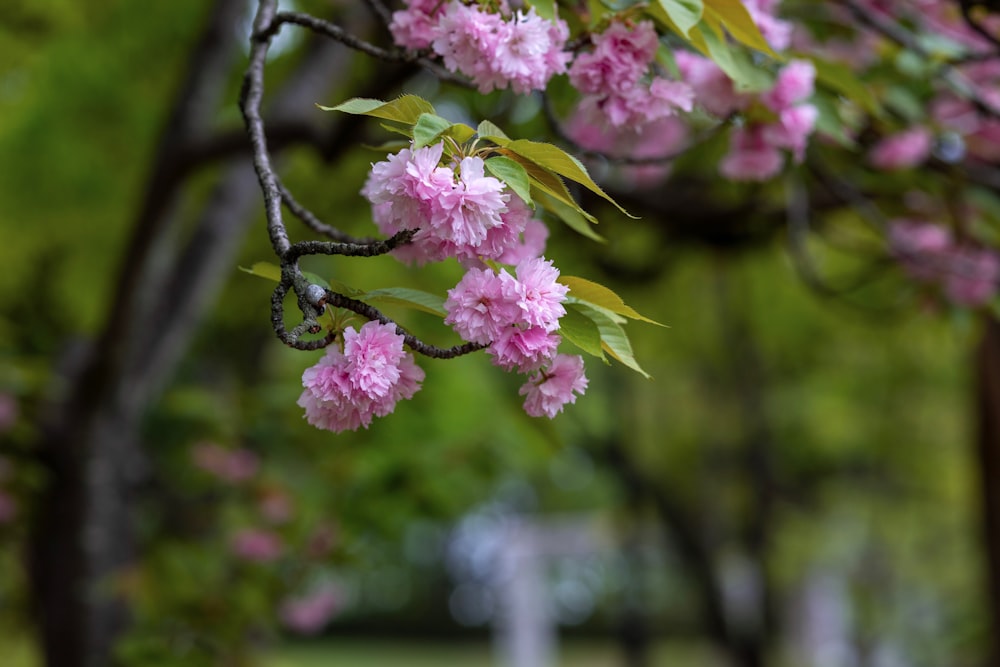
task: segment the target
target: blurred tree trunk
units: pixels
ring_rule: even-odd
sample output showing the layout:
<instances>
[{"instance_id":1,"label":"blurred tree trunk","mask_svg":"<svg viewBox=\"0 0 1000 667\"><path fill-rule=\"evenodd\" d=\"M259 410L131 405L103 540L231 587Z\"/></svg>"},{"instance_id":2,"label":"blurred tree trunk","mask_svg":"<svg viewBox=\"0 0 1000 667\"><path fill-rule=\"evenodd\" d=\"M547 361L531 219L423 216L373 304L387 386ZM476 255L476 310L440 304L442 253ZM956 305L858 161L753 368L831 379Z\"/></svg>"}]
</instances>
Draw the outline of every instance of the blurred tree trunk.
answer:
<instances>
[{"instance_id":1,"label":"blurred tree trunk","mask_svg":"<svg viewBox=\"0 0 1000 667\"><path fill-rule=\"evenodd\" d=\"M226 134L212 128L221 106L236 103L224 97L241 54L239 29L248 8L245 0L217 0L207 13L207 24L194 51L152 163L147 188L135 220L106 322L98 340L55 381L65 388L52 399L49 422L41 425L39 456L48 474L32 530L28 557L33 601L45 662L50 667L102 667L114 663L113 648L130 621L127 603L115 590L115 577L134 563L137 553L133 510L137 486L149 475L139 433L143 415L173 371L231 267L248 223L261 203L261 193L246 154L249 144L241 127ZM340 120L340 125L322 126L311 105L328 90L347 81L353 52L327 40L312 42L266 114L275 128L275 144L311 142L330 160L355 143L354 120ZM189 237L178 247L178 201L185 181L198 167L234 155L221 174ZM365 7L349 8L342 17L348 29L366 35L373 26ZM379 79L377 93L385 93L399 82L400 72L392 71ZM262 326L267 326L266 304L262 304Z\"/></svg>"},{"instance_id":2,"label":"blurred tree trunk","mask_svg":"<svg viewBox=\"0 0 1000 667\"><path fill-rule=\"evenodd\" d=\"M995 317L989 317L986 322L983 335L975 358L977 373L976 377L978 424L977 452L981 481L983 533L986 549L989 582L988 593L988 603L991 616L989 636L992 644L989 648L988 664L994 667L1000 667L1000 323Z\"/></svg>"}]
</instances>

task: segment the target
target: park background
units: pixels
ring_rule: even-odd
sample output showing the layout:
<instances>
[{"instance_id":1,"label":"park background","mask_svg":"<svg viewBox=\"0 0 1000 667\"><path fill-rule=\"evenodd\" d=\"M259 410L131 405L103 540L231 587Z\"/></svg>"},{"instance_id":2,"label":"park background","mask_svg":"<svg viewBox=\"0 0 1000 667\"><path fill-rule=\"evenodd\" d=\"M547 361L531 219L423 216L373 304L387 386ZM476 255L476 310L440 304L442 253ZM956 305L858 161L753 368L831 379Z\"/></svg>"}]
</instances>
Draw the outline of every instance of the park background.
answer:
<instances>
[{"instance_id":1,"label":"park background","mask_svg":"<svg viewBox=\"0 0 1000 667\"><path fill-rule=\"evenodd\" d=\"M670 326L630 325L635 352L652 381L617 366L589 362L590 390L552 423L524 416L513 380L495 371L483 355L426 364L424 390L367 430L335 436L307 426L297 405L301 372L321 355L288 350L275 340L267 317L271 284L238 269L270 257L257 186L248 165L236 103L250 15L241 2L128 3L13 0L0 20L0 389L3 399L3 490L10 503L0 527L0 643L20 667L39 665L29 565L63 552L69 499L46 496L60 470L43 448L70 429L80 440L100 434L129 491L107 516L106 557L132 563L105 584L129 600L131 624L117 651L132 665L491 664L490 624L498 622L504 537L527 525L579 534L584 547L545 558L538 601L560 625L564 665L727 664L897 665L975 665L989 649L990 625L974 383L982 324L978 316L927 302L881 255L880 241L849 206L831 207L808 244L813 260L833 277L866 275L850 292L828 294L803 279L790 249L780 186L720 184L713 171L724 143L683 157L679 177L651 191L615 190L626 207L644 212L638 222L602 214L603 246L553 225L547 253L569 274L590 276L614 287L635 309ZM376 123L327 116L314 107L358 95L391 98L405 87L433 100L442 114L468 109L526 137L544 131L538 100L449 89L410 68L372 62L299 33L284 41L269 67L269 98L283 175L318 212L357 233L369 233L370 211L358 193L375 153L359 148L385 139ZM310 262L314 273L372 288L405 284L440 293L462 275L457 264L416 272L394 261L342 259ZM300 1L301 10L338 14L360 34L381 35L363 4ZM296 630L288 605L312 597L328 605L324 623ZM402 323L451 344L440 325L421 313L399 312ZM88 383L76 376L96 349L111 359ZM847 171L853 164L830 153L827 169ZM108 324L120 299L129 301L127 316Z\"/></svg>"}]
</instances>

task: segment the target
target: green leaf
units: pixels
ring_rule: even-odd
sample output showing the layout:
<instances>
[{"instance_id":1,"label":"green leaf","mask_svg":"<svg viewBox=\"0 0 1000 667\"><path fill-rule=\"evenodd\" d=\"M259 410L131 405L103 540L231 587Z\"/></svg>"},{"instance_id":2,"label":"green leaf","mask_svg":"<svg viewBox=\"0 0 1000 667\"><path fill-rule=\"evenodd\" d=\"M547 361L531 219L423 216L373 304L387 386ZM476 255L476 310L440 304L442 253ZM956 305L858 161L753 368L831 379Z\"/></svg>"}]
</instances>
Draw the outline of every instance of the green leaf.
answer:
<instances>
[{"instance_id":1,"label":"green leaf","mask_svg":"<svg viewBox=\"0 0 1000 667\"><path fill-rule=\"evenodd\" d=\"M410 125L414 125L418 121L421 114L428 113L433 114L435 110L429 102L415 95L407 94L399 97L389 102L368 98L353 98L333 107L317 106L324 111L337 111L357 115L363 115L385 119Z\"/></svg>"},{"instance_id":2,"label":"green leaf","mask_svg":"<svg viewBox=\"0 0 1000 667\"><path fill-rule=\"evenodd\" d=\"M704 3L700 0L658 0L658 4L665 12L681 35L687 37L691 29L701 21L704 10Z\"/></svg>"},{"instance_id":3,"label":"green leaf","mask_svg":"<svg viewBox=\"0 0 1000 667\"><path fill-rule=\"evenodd\" d=\"M403 306L443 317L448 314L444 307L444 298L440 296L419 290L408 288L397 287L395 288L384 288L370 291L358 297L362 301L369 302L373 301L377 302Z\"/></svg>"},{"instance_id":4,"label":"green leaf","mask_svg":"<svg viewBox=\"0 0 1000 667\"><path fill-rule=\"evenodd\" d=\"M534 199L545 209L551 212L564 222L567 226L583 236L600 243L607 243L606 239L599 235L593 228L594 222L585 218L578 207L569 206L548 193L536 188L533 193Z\"/></svg>"},{"instance_id":5,"label":"green leaf","mask_svg":"<svg viewBox=\"0 0 1000 667\"><path fill-rule=\"evenodd\" d=\"M484 165L491 174L505 183L529 206L533 205L530 190L530 184L527 172L521 164L509 158L502 156L495 156L485 160Z\"/></svg>"},{"instance_id":6,"label":"green leaf","mask_svg":"<svg viewBox=\"0 0 1000 667\"><path fill-rule=\"evenodd\" d=\"M477 133L474 129L463 123L454 123L442 133L444 135L455 139L460 145L470 140Z\"/></svg>"},{"instance_id":7,"label":"green leaf","mask_svg":"<svg viewBox=\"0 0 1000 667\"><path fill-rule=\"evenodd\" d=\"M281 281L281 271L280 267L271 263L261 261L253 264L250 268L238 267L241 271L277 282Z\"/></svg>"},{"instance_id":8,"label":"green leaf","mask_svg":"<svg viewBox=\"0 0 1000 667\"><path fill-rule=\"evenodd\" d=\"M600 188L592 179L583 164L576 158L556 146L551 144L520 139L510 142L506 147L506 151L511 151L544 168L578 183L607 200L628 217L635 219L636 217L631 215Z\"/></svg>"},{"instance_id":9,"label":"green leaf","mask_svg":"<svg viewBox=\"0 0 1000 667\"><path fill-rule=\"evenodd\" d=\"M773 84L772 75L765 69L754 63L747 52L741 48L730 45L717 25L704 30L699 29L692 32L699 35L707 50L708 55L725 73L734 82L734 86L741 92L758 92L770 89Z\"/></svg>"},{"instance_id":10,"label":"green leaf","mask_svg":"<svg viewBox=\"0 0 1000 667\"><path fill-rule=\"evenodd\" d=\"M528 4L535 8L537 15L547 20L552 21L556 18L556 4L555 0L530 0Z\"/></svg>"},{"instance_id":11,"label":"green leaf","mask_svg":"<svg viewBox=\"0 0 1000 667\"><path fill-rule=\"evenodd\" d=\"M569 296L577 300L600 307L626 317L662 326L664 325L642 315L624 303L623 299L612 290L603 285L583 278L572 276L561 276L558 282L570 288Z\"/></svg>"},{"instance_id":12,"label":"green leaf","mask_svg":"<svg viewBox=\"0 0 1000 667\"><path fill-rule=\"evenodd\" d=\"M831 94L824 91L818 91L812 98L812 103L816 108L818 112L816 127L817 132L829 136L842 146L849 149L856 149L856 142L845 132L845 125L838 108L836 99Z\"/></svg>"},{"instance_id":13,"label":"green leaf","mask_svg":"<svg viewBox=\"0 0 1000 667\"><path fill-rule=\"evenodd\" d=\"M431 113L421 113L413 129L413 146L414 150L428 145L435 142L438 137L452 126L452 123L446 119Z\"/></svg>"},{"instance_id":14,"label":"green leaf","mask_svg":"<svg viewBox=\"0 0 1000 667\"><path fill-rule=\"evenodd\" d=\"M484 120L479 125L476 131L480 138L488 140L499 146L506 146L512 141L500 128L490 121Z\"/></svg>"},{"instance_id":15,"label":"green leaf","mask_svg":"<svg viewBox=\"0 0 1000 667\"><path fill-rule=\"evenodd\" d=\"M649 379L651 376L642 369L636 360L629 340L624 330L614 314L597 306L579 303L574 306L584 315L593 321L598 328L601 336L602 348L610 355L621 363Z\"/></svg>"},{"instance_id":16,"label":"green leaf","mask_svg":"<svg viewBox=\"0 0 1000 667\"><path fill-rule=\"evenodd\" d=\"M774 52L766 41L741 0L704 0L706 17L714 19L722 23L731 36L742 44L767 54L776 59L781 59L779 55Z\"/></svg>"},{"instance_id":17,"label":"green leaf","mask_svg":"<svg viewBox=\"0 0 1000 667\"><path fill-rule=\"evenodd\" d=\"M328 289L330 288L330 284L326 280L320 276L312 272L302 271L302 274L310 283L315 284Z\"/></svg>"},{"instance_id":18,"label":"green leaf","mask_svg":"<svg viewBox=\"0 0 1000 667\"><path fill-rule=\"evenodd\" d=\"M576 211L587 220L596 224L596 218L582 209L569 192L565 184L558 175L515 153L504 152L508 157L518 163L526 170L532 187L543 192ZM533 192L532 197L537 198Z\"/></svg>"},{"instance_id":19,"label":"green leaf","mask_svg":"<svg viewBox=\"0 0 1000 667\"><path fill-rule=\"evenodd\" d=\"M599 358L607 362L601 343L600 331L594 321L575 308L572 304L568 304L565 315L559 321L559 334L586 353Z\"/></svg>"},{"instance_id":20,"label":"green leaf","mask_svg":"<svg viewBox=\"0 0 1000 667\"><path fill-rule=\"evenodd\" d=\"M828 61L813 56L809 56L815 66L817 82L822 86L830 89L842 95L876 117L884 117L884 111L875 96L857 77L852 69L842 64Z\"/></svg>"}]
</instances>

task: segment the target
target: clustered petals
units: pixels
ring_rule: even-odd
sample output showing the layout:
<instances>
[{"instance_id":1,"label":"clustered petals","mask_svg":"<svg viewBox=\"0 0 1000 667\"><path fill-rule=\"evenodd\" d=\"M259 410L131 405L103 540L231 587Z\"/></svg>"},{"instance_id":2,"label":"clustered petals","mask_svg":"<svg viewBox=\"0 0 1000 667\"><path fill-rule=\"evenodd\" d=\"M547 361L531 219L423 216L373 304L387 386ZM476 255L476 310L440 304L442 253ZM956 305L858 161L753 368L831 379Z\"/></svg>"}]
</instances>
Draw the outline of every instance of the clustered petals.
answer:
<instances>
[{"instance_id":1,"label":"clustered petals","mask_svg":"<svg viewBox=\"0 0 1000 667\"><path fill-rule=\"evenodd\" d=\"M567 313L563 305L569 288L557 282L559 271L545 258L529 258L518 263L512 276L505 268L496 273L490 269L470 268L455 288L449 291L445 306L448 315L445 320L465 340L490 346L488 352L494 364L506 370L532 374L531 385L547 386L544 402L533 390L525 404L526 411L533 416L546 415L553 418L564 403L575 401L574 393L562 391L560 383L549 384L540 379L551 376L562 377L563 355L556 354L561 338L557 333L560 319ZM578 380L571 384L575 391L582 394L587 382L583 375L583 361L579 359Z\"/></svg>"},{"instance_id":2,"label":"clustered petals","mask_svg":"<svg viewBox=\"0 0 1000 667\"><path fill-rule=\"evenodd\" d=\"M476 264L483 258L509 262L513 259L540 255L544 248L545 232L539 232L537 223L532 223L533 211L499 179L486 175L484 160L477 156L464 157L454 168L442 165L443 143L416 149L404 149L373 165L362 193L372 204L373 218L380 231L390 236L405 230L415 230L412 242L394 251L398 258L422 264L454 257L467 264Z\"/></svg>"},{"instance_id":3,"label":"clustered petals","mask_svg":"<svg viewBox=\"0 0 1000 667\"><path fill-rule=\"evenodd\" d=\"M460 72L471 78L482 93L509 88L520 94L543 89L552 76L565 72L571 54L563 49L570 34L567 24L561 20L550 21L538 16L535 10L500 13L485 11L476 5L467 5L457 0L407 0L405 9L393 13L390 29L397 44L415 50L430 48L441 57L446 68L453 72ZM506 3L501 3L501 9L506 10Z\"/></svg>"},{"instance_id":4,"label":"clustered petals","mask_svg":"<svg viewBox=\"0 0 1000 667\"><path fill-rule=\"evenodd\" d=\"M781 151L789 151L797 164L803 160L809 137L814 130L818 117L818 109L807 101L813 93L816 72L813 64L809 61L793 60L780 70L772 88L758 96L758 101L775 119L767 121L753 120L748 125L732 131L729 151L720 164L720 171L727 179L743 181L764 181L776 175L784 166L784 157ZM737 109L738 105L728 98L725 91L703 71L716 65L703 63L693 64L695 56L687 58L686 69L694 73L706 89L710 83L715 96L710 103L717 108ZM748 98L742 102L745 107L754 101Z\"/></svg>"},{"instance_id":5,"label":"clustered petals","mask_svg":"<svg viewBox=\"0 0 1000 667\"><path fill-rule=\"evenodd\" d=\"M568 72L570 81L585 96L582 105L600 111L606 123L614 127L641 126L676 114L677 110L688 111L692 109L694 92L687 83L647 75L659 44L658 36L651 22L643 21L636 24L614 22L603 32L592 36L593 51L578 54Z\"/></svg>"},{"instance_id":6,"label":"clustered petals","mask_svg":"<svg viewBox=\"0 0 1000 667\"><path fill-rule=\"evenodd\" d=\"M420 387L425 374L415 363L411 354L403 350L404 337L397 333L394 325L373 321L366 323L359 331L349 326L344 333L344 348L334 345L329 347L324 357L315 365L305 370L301 379L305 388L297 404L304 409L307 421L318 428L339 432L356 429L360 426L368 427L375 416L381 417L391 413L400 399L410 399Z\"/></svg>"},{"instance_id":7,"label":"clustered petals","mask_svg":"<svg viewBox=\"0 0 1000 667\"><path fill-rule=\"evenodd\" d=\"M1000 281L1000 256L995 251L966 242L957 242L948 229L932 223L910 220L895 220L890 224L889 239L890 250L906 271L914 280L940 288L948 300L958 305L976 307L985 304L996 295Z\"/></svg>"}]
</instances>

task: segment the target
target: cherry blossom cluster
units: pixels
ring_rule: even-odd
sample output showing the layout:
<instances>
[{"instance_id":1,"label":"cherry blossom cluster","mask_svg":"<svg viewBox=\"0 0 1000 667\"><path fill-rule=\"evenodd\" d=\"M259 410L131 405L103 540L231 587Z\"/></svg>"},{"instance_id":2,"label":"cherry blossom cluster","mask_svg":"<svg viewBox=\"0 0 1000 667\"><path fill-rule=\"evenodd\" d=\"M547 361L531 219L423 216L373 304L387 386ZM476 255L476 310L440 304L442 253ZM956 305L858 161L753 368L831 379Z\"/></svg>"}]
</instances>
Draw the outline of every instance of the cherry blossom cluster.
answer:
<instances>
[{"instance_id":1,"label":"cherry blossom cluster","mask_svg":"<svg viewBox=\"0 0 1000 667\"><path fill-rule=\"evenodd\" d=\"M795 162L802 162L809 137L813 132L818 115L816 107L808 102L814 88L815 68L809 61L793 60L779 71L774 86L768 91L758 94L743 94L736 92L731 81L713 61L687 52L679 52L676 57L684 79L693 87L698 101L709 112L724 117L739 111L744 114L745 124L732 132L729 151L720 164L721 175L732 180L767 180L781 171L785 161L783 151L790 151Z\"/></svg>"},{"instance_id":2,"label":"cherry blossom cluster","mask_svg":"<svg viewBox=\"0 0 1000 667\"><path fill-rule=\"evenodd\" d=\"M557 332L560 318L566 313L563 303L568 289L557 281L559 272L550 261L540 258L529 258L518 263L513 276L505 269L469 269L455 288L449 290L445 306L448 314L445 320L464 340L490 346L488 352L495 365L509 371L517 371L530 376L519 392L526 397L524 408L529 415L554 417L566 404L575 402L576 394L582 394L587 386L582 357L556 354L561 339Z\"/></svg>"},{"instance_id":3,"label":"cherry blossom cluster","mask_svg":"<svg viewBox=\"0 0 1000 667\"><path fill-rule=\"evenodd\" d=\"M1000 278L1000 257L995 251L966 242L956 241L949 229L932 223L909 220L894 220L889 228L889 240L890 250L911 277L919 282L940 288L948 300L959 305L976 307L985 304L996 295Z\"/></svg>"},{"instance_id":4,"label":"cherry blossom cluster","mask_svg":"<svg viewBox=\"0 0 1000 667\"><path fill-rule=\"evenodd\" d=\"M442 58L445 66L452 72L460 72L470 78L482 93L509 88L520 94L543 89L554 75L565 72L571 54L564 49L569 33L566 23L560 20L549 21L538 16L533 7L526 13L521 10L511 12L506 2L499 3L500 12L486 11L475 5L467 5L457 0L407 0L405 9L393 13L390 29L397 44L405 48L416 50L430 49Z\"/></svg>"},{"instance_id":5,"label":"cherry blossom cluster","mask_svg":"<svg viewBox=\"0 0 1000 667\"><path fill-rule=\"evenodd\" d=\"M521 257L541 255L547 233L542 223L534 220L532 210L499 179L485 175L484 160L477 156L464 157L454 167L442 165L444 142L416 149L404 149L373 166L362 193L371 202L375 224L385 234L392 235L405 230L416 230L411 242L395 251L398 258L419 263L441 261L452 256L469 264L483 258L512 263Z\"/></svg>"},{"instance_id":6,"label":"cherry blossom cluster","mask_svg":"<svg viewBox=\"0 0 1000 667\"><path fill-rule=\"evenodd\" d=\"M660 44L658 34L649 20L632 25L615 20L603 32L591 36L593 50L578 54L568 72L570 83L585 96L581 102L581 113L588 113L614 127L640 127L675 114L677 110L688 111L692 110L693 92L688 84L658 76L650 76L649 70Z\"/></svg>"},{"instance_id":7,"label":"cherry blossom cluster","mask_svg":"<svg viewBox=\"0 0 1000 667\"><path fill-rule=\"evenodd\" d=\"M375 416L384 416L392 412L398 400L411 398L418 389L425 376L423 370L416 365L412 354L403 349L404 337L397 332L395 325L370 320L358 330L348 326L343 333L343 348L335 344L328 347L325 356L315 365L303 371L302 382L305 388L297 403L304 409L307 421L318 428L339 432L356 429L360 426L368 427Z\"/></svg>"}]
</instances>

